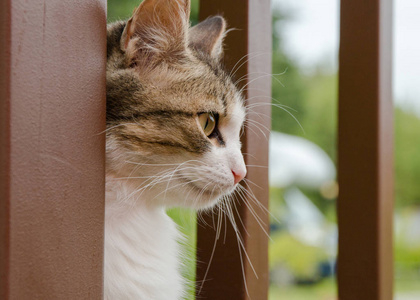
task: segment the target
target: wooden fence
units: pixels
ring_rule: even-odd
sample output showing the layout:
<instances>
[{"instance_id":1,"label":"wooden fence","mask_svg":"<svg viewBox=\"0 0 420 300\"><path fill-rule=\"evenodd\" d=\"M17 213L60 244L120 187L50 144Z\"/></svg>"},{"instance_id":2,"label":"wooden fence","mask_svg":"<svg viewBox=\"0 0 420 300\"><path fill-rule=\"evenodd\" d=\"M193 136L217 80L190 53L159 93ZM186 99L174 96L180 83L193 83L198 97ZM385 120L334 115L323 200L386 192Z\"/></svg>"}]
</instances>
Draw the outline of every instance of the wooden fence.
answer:
<instances>
[{"instance_id":1,"label":"wooden fence","mask_svg":"<svg viewBox=\"0 0 420 300\"><path fill-rule=\"evenodd\" d=\"M36 0L32 1L6 0L0 3L1 49L0 62L1 66L0 89L1 93L0 178L1 185L0 212L1 219L0 236L0 299L98 299L102 297L103 224L104 219L104 135L99 134L105 129L105 74L106 52L106 0L68 1Z\"/></svg>"},{"instance_id":2,"label":"wooden fence","mask_svg":"<svg viewBox=\"0 0 420 300\"><path fill-rule=\"evenodd\" d=\"M392 300L393 272L392 242L393 186L393 116L391 68L392 64L392 0L341 0L341 6L339 80L339 97L338 172L340 191L338 203L339 244L338 271L339 300Z\"/></svg>"},{"instance_id":3,"label":"wooden fence","mask_svg":"<svg viewBox=\"0 0 420 300\"><path fill-rule=\"evenodd\" d=\"M0 148L0 299L102 299L104 188L104 136L99 134L105 127L106 0L91 0L71 2L47 0L3 0L0 5ZM340 237L339 242L338 277L340 300L392 300L392 122L391 85L391 0L341 0L341 16L339 135L339 173L340 195L338 211ZM229 226L226 240L218 240L208 274L202 264L197 264L197 280L207 279L199 294L200 299L268 299L267 237L246 205L242 204L237 208L245 226L241 231L250 261L239 251L234 231ZM237 78L245 76L247 103L270 103L270 77L261 80L260 75L270 73L271 55L270 0L213 0L201 2L200 18L221 12L228 20L230 26L239 30L228 35L226 57L229 69L241 58L246 58L237 73ZM243 141L248 165L268 165L268 141L247 130ZM214 229L198 224L198 262L207 263L213 255ZM268 171L263 168L249 168L248 178L261 188L252 189L262 205L268 207ZM261 207L249 199L264 224L262 228L268 230L268 216ZM269 105L261 105L256 110L258 114L270 115ZM269 128L270 120L257 120Z\"/></svg>"}]
</instances>

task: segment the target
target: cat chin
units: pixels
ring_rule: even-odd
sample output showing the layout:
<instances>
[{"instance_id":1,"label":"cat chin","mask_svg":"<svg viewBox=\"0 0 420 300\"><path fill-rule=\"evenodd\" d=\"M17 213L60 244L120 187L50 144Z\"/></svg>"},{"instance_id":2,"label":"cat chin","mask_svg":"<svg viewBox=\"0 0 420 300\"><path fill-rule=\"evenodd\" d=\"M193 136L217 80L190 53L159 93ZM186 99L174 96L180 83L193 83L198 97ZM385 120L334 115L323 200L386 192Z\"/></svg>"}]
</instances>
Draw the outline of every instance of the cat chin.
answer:
<instances>
[{"instance_id":1,"label":"cat chin","mask_svg":"<svg viewBox=\"0 0 420 300\"><path fill-rule=\"evenodd\" d=\"M182 207L195 210L203 210L210 209L217 205L219 203L222 196L214 196L214 195L211 197L201 196L201 198L193 201L190 199L185 200L181 202L173 203L164 203L165 207L169 208L176 207Z\"/></svg>"},{"instance_id":2,"label":"cat chin","mask_svg":"<svg viewBox=\"0 0 420 300\"><path fill-rule=\"evenodd\" d=\"M233 193L235 189L235 187L230 188L225 190L215 189L216 188L204 190L201 188L193 186L188 193L180 192L179 195L173 194L171 198L162 199L162 205L169 208L174 207L180 207L189 208L197 210L203 210L210 209L219 203L223 197L227 196Z\"/></svg>"}]
</instances>

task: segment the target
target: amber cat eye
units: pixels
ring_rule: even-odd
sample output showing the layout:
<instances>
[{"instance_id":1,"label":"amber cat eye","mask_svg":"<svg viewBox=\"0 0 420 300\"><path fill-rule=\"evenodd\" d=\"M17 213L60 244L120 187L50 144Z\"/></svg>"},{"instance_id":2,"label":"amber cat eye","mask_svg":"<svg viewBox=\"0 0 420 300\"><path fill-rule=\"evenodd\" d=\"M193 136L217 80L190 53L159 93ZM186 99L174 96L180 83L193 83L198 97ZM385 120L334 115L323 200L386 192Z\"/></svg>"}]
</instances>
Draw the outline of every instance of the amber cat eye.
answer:
<instances>
[{"instance_id":1,"label":"amber cat eye","mask_svg":"<svg viewBox=\"0 0 420 300\"><path fill-rule=\"evenodd\" d=\"M202 113L198 115L199 123L204 132L206 136L210 136L212 134L216 127L217 123L217 115L211 112L207 113Z\"/></svg>"}]
</instances>

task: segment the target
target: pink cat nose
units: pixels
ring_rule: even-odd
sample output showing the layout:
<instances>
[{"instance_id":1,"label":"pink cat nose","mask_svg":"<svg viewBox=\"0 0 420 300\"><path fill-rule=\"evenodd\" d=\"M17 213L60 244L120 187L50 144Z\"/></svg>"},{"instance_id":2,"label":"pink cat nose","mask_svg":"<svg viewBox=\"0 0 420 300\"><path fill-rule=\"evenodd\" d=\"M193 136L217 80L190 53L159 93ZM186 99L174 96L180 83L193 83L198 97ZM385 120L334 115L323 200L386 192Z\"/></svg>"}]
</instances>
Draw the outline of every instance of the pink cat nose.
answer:
<instances>
[{"instance_id":1,"label":"pink cat nose","mask_svg":"<svg viewBox=\"0 0 420 300\"><path fill-rule=\"evenodd\" d=\"M246 175L246 171L233 171L232 169L232 173L234 177L234 183L235 185L241 181L245 176Z\"/></svg>"}]
</instances>

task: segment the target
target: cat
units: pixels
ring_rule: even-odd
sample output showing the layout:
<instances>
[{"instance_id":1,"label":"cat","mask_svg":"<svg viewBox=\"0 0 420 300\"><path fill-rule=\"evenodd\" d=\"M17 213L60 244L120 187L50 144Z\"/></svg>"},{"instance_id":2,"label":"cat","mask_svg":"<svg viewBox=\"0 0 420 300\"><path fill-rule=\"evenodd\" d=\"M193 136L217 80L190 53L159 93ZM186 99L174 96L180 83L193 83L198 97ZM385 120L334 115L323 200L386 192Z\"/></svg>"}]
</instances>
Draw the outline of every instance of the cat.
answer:
<instances>
[{"instance_id":1,"label":"cat","mask_svg":"<svg viewBox=\"0 0 420 300\"><path fill-rule=\"evenodd\" d=\"M104 294L104 299L130 299L161 300L183 299L185 295L185 281L181 275L181 251L178 241L182 238L177 227L164 210L178 206L200 210L207 209L217 204L220 198L233 192L247 172L241 151L240 134L245 116L242 96L221 64L223 53L223 42L226 32L226 22L221 16L213 16L193 27L189 26L190 0L144 0L126 23L121 21L107 25L107 76L106 186Z\"/></svg>"}]
</instances>

